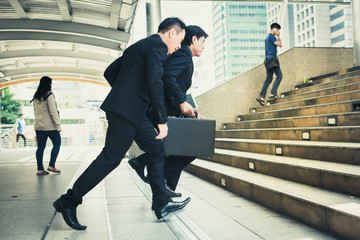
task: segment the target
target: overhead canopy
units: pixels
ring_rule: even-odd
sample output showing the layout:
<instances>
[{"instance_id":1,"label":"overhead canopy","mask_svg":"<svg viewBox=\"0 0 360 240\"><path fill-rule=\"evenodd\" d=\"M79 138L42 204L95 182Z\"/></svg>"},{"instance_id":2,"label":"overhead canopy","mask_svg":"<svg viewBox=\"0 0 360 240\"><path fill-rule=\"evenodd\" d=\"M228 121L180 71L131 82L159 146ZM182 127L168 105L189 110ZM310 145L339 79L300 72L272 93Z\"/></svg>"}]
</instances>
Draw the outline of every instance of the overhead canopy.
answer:
<instances>
[{"instance_id":1,"label":"overhead canopy","mask_svg":"<svg viewBox=\"0 0 360 240\"><path fill-rule=\"evenodd\" d=\"M103 71L110 62L121 55L129 40L131 30L139 0L1 0L0 5L0 88L28 80L38 79L45 74L60 80L77 79L81 81L98 82L104 85Z\"/></svg>"}]
</instances>

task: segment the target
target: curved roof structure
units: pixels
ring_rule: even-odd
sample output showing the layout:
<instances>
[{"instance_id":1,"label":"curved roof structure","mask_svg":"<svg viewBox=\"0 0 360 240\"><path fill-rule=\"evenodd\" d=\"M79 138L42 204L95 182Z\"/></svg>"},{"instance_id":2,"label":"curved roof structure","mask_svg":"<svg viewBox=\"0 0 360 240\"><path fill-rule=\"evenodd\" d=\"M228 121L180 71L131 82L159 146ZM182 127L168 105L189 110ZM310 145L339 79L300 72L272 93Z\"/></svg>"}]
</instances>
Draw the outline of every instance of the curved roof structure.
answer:
<instances>
[{"instance_id":1,"label":"curved roof structure","mask_svg":"<svg viewBox=\"0 0 360 240\"><path fill-rule=\"evenodd\" d=\"M0 88L19 83L38 80L42 75L48 75L57 80L66 80L92 82L104 85L103 72L110 62L122 54L130 38L130 32L138 5L140 0L1 0L0 5Z\"/></svg>"}]
</instances>

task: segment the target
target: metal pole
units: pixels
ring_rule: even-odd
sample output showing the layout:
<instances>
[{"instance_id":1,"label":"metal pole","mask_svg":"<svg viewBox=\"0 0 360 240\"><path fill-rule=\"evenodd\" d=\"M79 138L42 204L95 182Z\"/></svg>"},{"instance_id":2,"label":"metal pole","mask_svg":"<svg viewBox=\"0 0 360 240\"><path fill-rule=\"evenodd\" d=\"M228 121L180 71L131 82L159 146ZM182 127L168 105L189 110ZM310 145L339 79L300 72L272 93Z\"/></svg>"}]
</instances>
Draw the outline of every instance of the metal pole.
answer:
<instances>
[{"instance_id":1,"label":"metal pole","mask_svg":"<svg viewBox=\"0 0 360 240\"><path fill-rule=\"evenodd\" d=\"M146 3L146 10L147 30L147 35L149 36L153 34L157 33L158 27L161 21L161 0L148 0Z\"/></svg>"},{"instance_id":2,"label":"metal pole","mask_svg":"<svg viewBox=\"0 0 360 240\"><path fill-rule=\"evenodd\" d=\"M354 62L354 66L356 66L360 65L360 29L358 23L359 25L360 19L360 11L359 13L360 7L360 1L358 0L352 0L352 19L353 39L353 44Z\"/></svg>"}]
</instances>

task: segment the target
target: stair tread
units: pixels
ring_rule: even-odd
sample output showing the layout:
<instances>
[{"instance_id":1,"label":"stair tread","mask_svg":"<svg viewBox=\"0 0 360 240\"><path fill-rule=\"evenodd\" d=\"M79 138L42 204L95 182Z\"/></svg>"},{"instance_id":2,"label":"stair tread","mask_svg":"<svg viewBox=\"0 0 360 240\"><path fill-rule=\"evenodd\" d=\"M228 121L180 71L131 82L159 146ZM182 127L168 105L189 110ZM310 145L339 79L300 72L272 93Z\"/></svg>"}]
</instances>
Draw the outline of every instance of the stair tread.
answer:
<instances>
[{"instance_id":1,"label":"stair tread","mask_svg":"<svg viewBox=\"0 0 360 240\"><path fill-rule=\"evenodd\" d=\"M274 144L285 145L306 146L318 147L335 148L349 148L360 149L360 143L344 142L337 142L315 141L307 141L285 140L278 140L256 139L250 139L228 138L215 138L215 141L240 142L249 143Z\"/></svg>"},{"instance_id":2,"label":"stair tread","mask_svg":"<svg viewBox=\"0 0 360 240\"><path fill-rule=\"evenodd\" d=\"M354 75L356 76L347 77L339 79L332 81L321 83L317 83L317 80L313 81L311 85L302 85L304 86L298 85L301 86L298 90L293 90L282 92L281 94L291 93L300 94L304 94L310 92L310 91L305 92L301 93L298 93L300 89L301 90L308 89L315 86L323 86L332 84L337 82L346 81L351 79L360 77L360 75ZM327 88L323 88L326 89L330 89L335 87L329 87ZM340 86L344 86L349 84L345 84L344 85L340 85ZM353 84L352 82L351 84ZM317 89L316 91L318 91Z\"/></svg>"},{"instance_id":3,"label":"stair tread","mask_svg":"<svg viewBox=\"0 0 360 240\"><path fill-rule=\"evenodd\" d=\"M328 103L320 104L304 106L288 108L286 109L279 109L267 111L251 113L252 114L246 114L248 115L252 115L261 114L277 112L285 111L290 110L294 110L310 108L319 107L327 106L339 104L351 103L360 101L360 99L355 99L357 100L340 101L338 102ZM256 109L257 107L253 108L251 109ZM242 115L242 116L246 116L247 115Z\"/></svg>"},{"instance_id":4,"label":"stair tread","mask_svg":"<svg viewBox=\"0 0 360 240\"><path fill-rule=\"evenodd\" d=\"M199 159L197 159L191 164L193 165L208 169L212 171L251 183L258 185L271 190L280 192L284 194L290 195L296 198L311 202L317 205L322 205L360 218L360 199L355 197L318 188L273 177L228 166L218 163L211 162Z\"/></svg>"},{"instance_id":5,"label":"stair tread","mask_svg":"<svg viewBox=\"0 0 360 240\"><path fill-rule=\"evenodd\" d=\"M345 112L339 113L323 114L315 115L297 116L290 117L276 118L262 119L248 120L236 122L230 122L224 124L239 123L258 122L267 121L283 120L300 119L307 118L322 117L333 116L352 115L360 115L360 111L356 112ZM250 113L249 115L251 115Z\"/></svg>"},{"instance_id":6,"label":"stair tread","mask_svg":"<svg viewBox=\"0 0 360 240\"><path fill-rule=\"evenodd\" d=\"M300 93L295 93L299 90L295 91L293 91L285 92L282 93L280 94L285 96L283 97L281 97L280 100L292 97L300 96L304 95L308 95L316 93L318 93L331 90L335 90L339 88L348 87L355 85L358 85L360 82L360 81L358 82L345 84L340 86L333 86L326 88L313 90L313 91L304 92ZM274 102L277 100L271 99L270 102ZM285 95L291 93L294 92L294 94L290 95ZM312 85L315 86L319 86L317 85Z\"/></svg>"},{"instance_id":7,"label":"stair tread","mask_svg":"<svg viewBox=\"0 0 360 240\"><path fill-rule=\"evenodd\" d=\"M277 102L269 104L271 105L265 106L257 107L257 109L262 109L268 107L276 106L300 102L307 101L315 99L318 99L330 97L344 95L355 93L356 93L360 92L360 90L354 90L352 91L344 92L332 94L324 95L321 96L311 97L300 99L293 100L276 103ZM314 106L312 105L307 105L310 106ZM295 95L293 96L298 96L296 95Z\"/></svg>"},{"instance_id":8,"label":"stair tread","mask_svg":"<svg viewBox=\"0 0 360 240\"><path fill-rule=\"evenodd\" d=\"M290 157L284 156L272 155L257 153L248 152L232 150L222 149L216 148L214 153L218 154L229 155L239 157L244 157L258 160L262 161L269 162L284 164L293 166L309 168L316 169L321 169L322 171L326 171L331 172L340 173L348 175L359 176L360 178L360 166L353 165L340 163L329 162L299 158Z\"/></svg>"},{"instance_id":9,"label":"stair tread","mask_svg":"<svg viewBox=\"0 0 360 240\"><path fill-rule=\"evenodd\" d=\"M222 130L218 130L219 132L246 131L272 131L291 130L328 130L355 129L360 129L360 126L320 126L316 127L295 127L277 128L265 128L241 129L234 129Z\"/></svg>"}]
</instances>

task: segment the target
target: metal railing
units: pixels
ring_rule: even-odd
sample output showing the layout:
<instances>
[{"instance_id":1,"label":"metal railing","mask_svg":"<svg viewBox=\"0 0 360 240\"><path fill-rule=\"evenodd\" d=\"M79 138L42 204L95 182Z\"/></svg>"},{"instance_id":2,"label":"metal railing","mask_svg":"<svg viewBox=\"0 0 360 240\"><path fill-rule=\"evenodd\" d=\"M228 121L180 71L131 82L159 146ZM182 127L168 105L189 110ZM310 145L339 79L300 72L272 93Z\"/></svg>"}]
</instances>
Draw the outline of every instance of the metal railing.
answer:
<instances>
[{"instance_id":1,"label":"metal railing","mask_svg":"<svg viewBox=\"0 0 360 240\"><path fill-rule=\"evenodd\" d=\"M70 124L63 124L62 127L63 131L61 133L61 146L86 145L90 144L93 145L99 145L104 144L106 129L106 125L103 120L101 125ZM2 124L0 128L0 149L7 149L24 148L24 140L20 137L18 142L16 142L16 126L13 124ZM24 134L26 138L26 147L36 147L37 145L36 134L32 125L30 125L25 128ZM47 146L52 146L50 139L47 140Z\"/></svg>"},{"instance_id":2,"label":"metal railing","mask_svg":"<svg viewBox=\"0 0 360 240\"><path fill-rule=\"evenodd\" d=\"M17 148L16 147L16 132L15 125L13 124L1 124L0 131L0 148L9 149Z\"/></svg>"}]
</instances>

